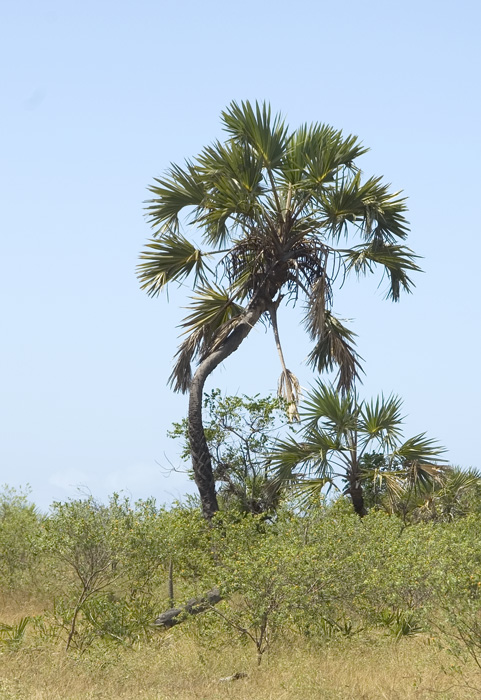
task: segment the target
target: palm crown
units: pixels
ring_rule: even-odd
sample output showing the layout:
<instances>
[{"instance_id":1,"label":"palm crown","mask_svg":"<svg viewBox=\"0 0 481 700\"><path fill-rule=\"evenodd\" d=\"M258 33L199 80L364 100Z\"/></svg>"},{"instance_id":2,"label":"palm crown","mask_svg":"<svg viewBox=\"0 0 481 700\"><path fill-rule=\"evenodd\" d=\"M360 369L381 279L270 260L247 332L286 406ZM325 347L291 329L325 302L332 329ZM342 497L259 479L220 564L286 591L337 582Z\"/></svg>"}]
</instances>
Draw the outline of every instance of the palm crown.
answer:
<instances>
[{"instance_id":1,"label":"palm crown","mask_svg":"<svg viewBox=\"0 0 481 700\"><path fill-rule=\"evenodd\" d=\"M248 310L256 309L254 323L264 314L271 320L278 341L276 312L281 299L305 301L305 325L314 344L308 362L318 371L339 367L338 387L348 389L360 371L359 359L354 348L354 333L332 313L333 283L338 275L368 273L378 266L389 276L388 297L397 302L401 290L409 291L412 284L408 274L418 268L412 250L398 243L406 238L405 199L392 192L377 177L363 181L355 160L366 151L355 136L343 136L342 132L322 124L305 125L290 133L280 116L273 116L268 104L232 103L221 119L229 136L225 143L215 142L182 167L173 164L165 177L155 180L147 212L156 233L142 253L138 271L142 289L155 296L170 282L181 282L191 275L194 289L189 311L182 324L184 339L178 351L171 381L176 390L188 391L192 377L191 362L200 360L219 348L236 326L244 321ZM188 214L187 222L199 236L199 243L187 239L181 232L181 212ZM292 378L283 362L283 377L288 401L293 391ZM349 248L341 245L352 235L356 243Z\"/></svg>"}]
</instances>

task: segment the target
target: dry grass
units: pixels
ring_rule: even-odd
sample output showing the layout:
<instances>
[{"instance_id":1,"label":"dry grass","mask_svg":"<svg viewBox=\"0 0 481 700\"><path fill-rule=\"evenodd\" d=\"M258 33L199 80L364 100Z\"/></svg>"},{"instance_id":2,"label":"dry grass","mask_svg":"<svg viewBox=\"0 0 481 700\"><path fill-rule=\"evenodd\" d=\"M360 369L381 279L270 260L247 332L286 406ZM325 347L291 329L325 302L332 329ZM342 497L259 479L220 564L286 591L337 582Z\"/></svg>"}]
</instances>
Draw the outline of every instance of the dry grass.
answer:
<instances>
[{"instance_id":1,"label":"dry grass","mask_svg":"<svg viewBox=\"0 0 481 700\"><path fill-rule=\"evenodd\" d=\"M80 656L68 655L59 647L47 649L38 647L31 638L17 652L5 652L0 655L0 699L5 700L95 700L99 699L184 700L378 700L416 700L437 698L441 700L465 700L481 696L474 687L481 684L474 668L465 667L462 674L452 669L453 658L420 638L407 638L398 643L386 638L349 640L321 650L308 649L303 643L278 648L257 667L252 648L240 646L209 649L179 628L135 649L100 647ZM218 680L239 671L247 672L246 678L228 682Z\"/></svg>"}]
</instances>

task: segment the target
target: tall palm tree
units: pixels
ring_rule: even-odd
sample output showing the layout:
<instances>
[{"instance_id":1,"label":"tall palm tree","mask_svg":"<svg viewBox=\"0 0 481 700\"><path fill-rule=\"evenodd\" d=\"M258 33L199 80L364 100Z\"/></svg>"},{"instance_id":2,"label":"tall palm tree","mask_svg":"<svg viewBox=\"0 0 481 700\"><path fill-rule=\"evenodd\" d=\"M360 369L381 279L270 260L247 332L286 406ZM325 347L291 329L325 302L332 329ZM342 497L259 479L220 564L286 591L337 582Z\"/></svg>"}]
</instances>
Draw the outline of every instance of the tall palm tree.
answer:
<instances>
[{"instance_id":1,"label":"tall palm tree","mask_svg":"<svg viewBox=\"0 0 481 700\"><path fill-rule=\"evenodd\" d=\"M291 436L284 440L279 440L271 456L271 464L280 483L291 482L308 491L320 490L327 484L335 483L335 478L341 478L346 484L345 492L349 495L356 513L362 517L367 513L363 495L363 482L378 483L384 485L388 494L395 497L417 487L431 487L443 477L444 470L440 456L445 450L434 440L426 438L425 432L403 441L401 429L403 421L401 414L402 402L398 397L378 398L374 401L358 401L354 391L341 394L332 387L318 382L305 399L299 438Z\"/></svg>"},{"instance_id":2,"label":"tall palm tree","mask_svg":"<svg viewBox=\"0 0 481 700\"><path fill-rule=\"evenodd\" d=\"M305 325L314 345L308 361L318 372L338 367L338 387L347 391L359 374L360 362L354 346L354 334L332 311L334 281L342 281L349 273L366 274L379 266L389 282L387 297L397 302L401 291L410 291L412 284L407 273L418 270L412 250L400 244L408 234L405 200L376 177L363 180L356 161L366 150L355 136L347 136L329 126L317 123L290 132L280 115L273 115L268 104L232 103L221 117L228 139L223 143L216 141L182 166L172 165L164 177L155 180L146 210L155 235L144 248L138 270L141 286L150 296L156 296L171 282L181 283L190 275L193 291L189 311L183 321L183 340L176 355L170 382L175 390L190 393L188 416L193 467L204 513L209 519L218 508L211 462L202 424L202 395L205 381L218 365L235 352L257 322L263 320L272 326L281 362L280 388L295 418L298 389L296 379L286 366L279 338L277 311L282 302L303 300ZM192 231L192 241L183 236L182 226ZM345 248L352 236L354 245Z\"/></svg>"}]
</instances>

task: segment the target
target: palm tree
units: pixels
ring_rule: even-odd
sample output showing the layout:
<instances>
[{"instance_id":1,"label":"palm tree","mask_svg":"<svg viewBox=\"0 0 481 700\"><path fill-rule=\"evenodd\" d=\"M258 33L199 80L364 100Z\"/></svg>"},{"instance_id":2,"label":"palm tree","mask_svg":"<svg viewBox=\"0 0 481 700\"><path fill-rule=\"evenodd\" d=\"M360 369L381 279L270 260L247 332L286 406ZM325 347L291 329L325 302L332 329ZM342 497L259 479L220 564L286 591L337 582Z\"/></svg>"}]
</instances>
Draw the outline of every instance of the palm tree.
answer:
<instances>
[{"instance_id":1,"label":"palm tree","mask_svg":"<svg viewBox=\"0 0 481 700\"><path fill-rule=\"evenodd\" d=\"M479 512L481 489L481 472L475 468L462 469L458 466L447 466L444 470L442 477L429 487L421 487L414 495L407 489L402 490L386 503L388 511L403 515L404 519L425 520L451 521L465 516L469 513Z\"/></svg>"},{"instance_id":2,"label":"palm tree","mask_svg":"<svg viewBox=\"0 0 481 700\"><path fill-rule=\"evenodd\" d=\"M271 463L279 482L291 482L309 492L319 491L327 484L334 484L336 478L341 478L346 484L345 492L350 496L355 512L362 517L367 513L363 495L363 482L367 481L382 484L392 498L411 489L428 485L432 486L443 474L440 456L445 450L423 433L401 442L402 437L401 428L403 421L401 414L402 402L397 396L378 398L374 401L358 401L354 391L341 394L332 387L318 382L305 399L299 438L291 437L279 441L271 456Z\"/></svg>"},{"instance_id":3,"label":"palm tree","mask_svg":"<svg viewBox=\"0 0 481 700\"><path fill-rule=\"evenodd\" d=\"M221 118L228 137L224 143L216 141L183 166L173 165L150 189L153 196L146 209L155 235L144 248L138 270L141 286L150 296L157 296L170 282L182 283L190 275L193 289L189 310L182 323L183 340L176 355L170 382L175 390L190 393L188 417L193 468L205 516L210 518L218 508L210 456L202 424L202 395L206 378L235 351L260 319L272 326L282 368L280 388L295 418L299 390L296 379L286 366L279 338L277 314L280 303L303 301L305 309L304 323L314 345L308 361L318 372L338 367L338 388L348 390L360 373L360 359L354 347L354 334L332 311L334 283L353 272L361 276L379 266L389 279L387 297L397 302L401 291L410 291L412 284L407 273L418 270L412 250L400 244L408 234L405 200L375 177L363 181L356 161L366 150L356 138L323 124L303 125L291 133L280 115L273 115L268 104L232 103ZM181 231L182 226L188 227L193 237L189 241ZM353 235L355 245L342 246Z\"/></svg>"}]
</instances>

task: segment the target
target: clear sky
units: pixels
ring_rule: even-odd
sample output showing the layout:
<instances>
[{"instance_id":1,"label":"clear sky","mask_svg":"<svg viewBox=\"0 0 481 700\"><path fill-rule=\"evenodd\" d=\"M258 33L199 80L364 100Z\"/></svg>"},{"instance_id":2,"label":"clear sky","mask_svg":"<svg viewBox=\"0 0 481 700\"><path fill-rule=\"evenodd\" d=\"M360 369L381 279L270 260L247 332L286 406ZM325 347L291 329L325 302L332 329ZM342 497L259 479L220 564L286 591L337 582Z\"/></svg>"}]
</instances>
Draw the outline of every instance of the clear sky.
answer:
<instances>
[{"instance_id":1,"label":"clear sky","mask_svg":"<svg viewBox=\"0 0 481 700\"><path fill-rule=\"evenodd\" d=\"M166 476L163 467L179 463L177 446L165 437L171 422L185 415L187 398L173 394L167 386L186 290L153 301L139 290L135 272L138 255L150 233L142 212L148 186L171 162L181 162L221 135L219 113L233 99L268 100L292 125L319 120L358 135L371 150L360 163L367 175L381 175L409 197L410 246L424 258L414 294L395 305L385 301L375 279L346 286L334 305L339 316L353 319L366 374L363 393L394 392L403 396L409 435L425 431L445 444L453 464L481 467L478 457L479 351L480 344L479 267L481 261L479 182L481 105L480 88L480 4L475 0L344 1L340 4L321 0L224 2L88 0L14 0L0 9L1 113L0 295L1 317L0 481L15 486L31 483L33 500L41 507L74 494L79 484L101 498L117 489L138 498L153 495L164 503L192 488L183 475ZM279 370L272 340L261 327L214 375L208 386L246 394L275 392ZM289 366L306 387L314 378L303 363L309 349L296 312L280 317Z\"/></svg>"}]
</instances>

